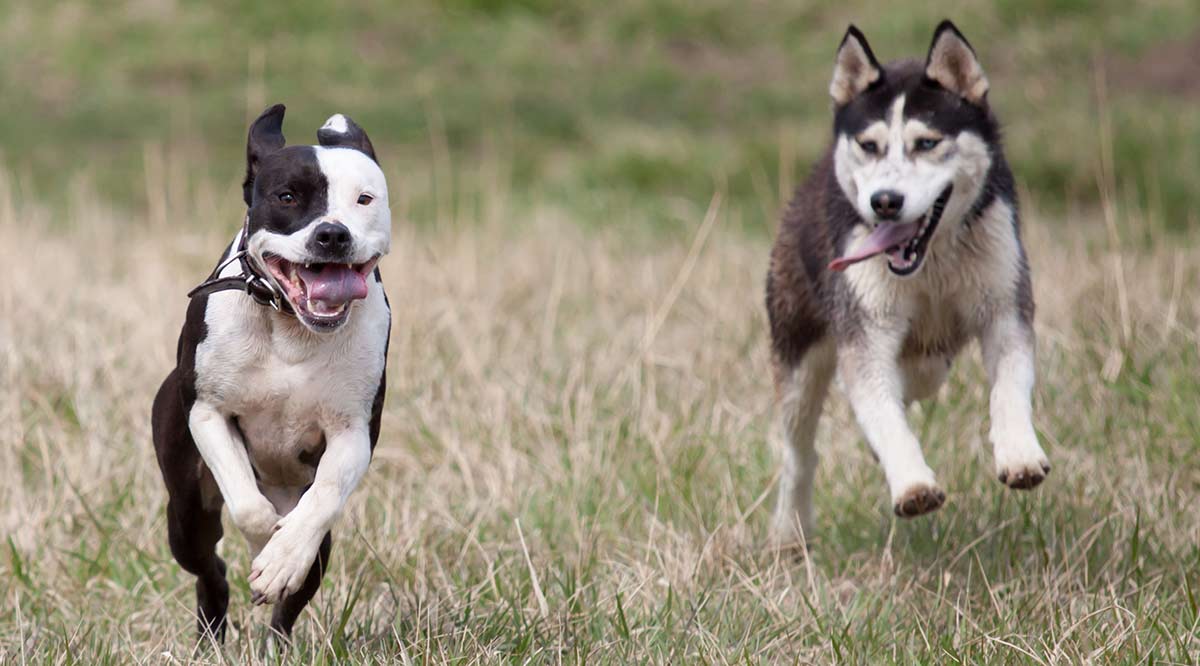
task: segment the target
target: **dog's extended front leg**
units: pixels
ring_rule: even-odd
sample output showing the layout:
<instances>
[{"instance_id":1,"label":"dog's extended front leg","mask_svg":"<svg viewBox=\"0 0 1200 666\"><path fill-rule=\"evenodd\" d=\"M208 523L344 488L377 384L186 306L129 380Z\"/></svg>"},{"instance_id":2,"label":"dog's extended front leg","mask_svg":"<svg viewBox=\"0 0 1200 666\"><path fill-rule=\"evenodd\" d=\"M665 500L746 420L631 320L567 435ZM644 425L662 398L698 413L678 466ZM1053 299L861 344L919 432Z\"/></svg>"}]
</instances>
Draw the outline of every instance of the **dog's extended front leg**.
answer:
<instances>
[{"instance_id":1,"label":"dog's extended front leg","mask_svg":"<svg viewBox=\"0 0 1200 666\"><path fill-rule=\"evenodd\" d=\"M301 587L315 559L322 540L367 469L372 455L367 423L363 422L327 436L327 447L319 462L313 484L302 496L294 509L278 521L276 531L253 562L249 579L255 603L274 603L295 592Z\"/></svg>"},{"instance_id":2,"label":"dog's extended front leg","mask_svg":"<svg viewBox=\"0 0 1200 666\"><path fill-rule=\"evenodd\" d=\"M236 526L255 548L261 548L268 540L280 517L272 504L259 490L245 445L240 434L227 417L211 404L197 400L190 411L188 419L190 431L201 456L214 478Z\"/></svg>"},{"instance_id":3,"label":"dog's extended front leg","mask_svg":"<svg viewBox=\"0 0 1200 666\"><path fill-rule=\"evenodd\" d=\"M860 428L883 468L889 487L895 513L902 517L912 517L936 510L944 502L945 494L937 485L933 472L926 463L918 441L908 425L905 412L903 382L897 360L902 334L878 328L865 331L853 341L841 346L838 351L838 365L840 377Z\"/></svg>"},{"instance_id":4,"label":"dog's extended front leg","mask_svg":"<svg viewBox=\"0 0 1200 666\"><path fill-rule=\"evenodd\" d=\"M999 480L1012 488L1029 489L1040 484L1050 470L1048 459L1039 443L1032 421L1031 396L1035 378L1034 363L1035 336L1031 326L1014 311L1000 316L985 329L981 338L983 358L991 384L990 409L991 422L989 435L993 445L996 470Z\"/></svg>"}]
</instances>

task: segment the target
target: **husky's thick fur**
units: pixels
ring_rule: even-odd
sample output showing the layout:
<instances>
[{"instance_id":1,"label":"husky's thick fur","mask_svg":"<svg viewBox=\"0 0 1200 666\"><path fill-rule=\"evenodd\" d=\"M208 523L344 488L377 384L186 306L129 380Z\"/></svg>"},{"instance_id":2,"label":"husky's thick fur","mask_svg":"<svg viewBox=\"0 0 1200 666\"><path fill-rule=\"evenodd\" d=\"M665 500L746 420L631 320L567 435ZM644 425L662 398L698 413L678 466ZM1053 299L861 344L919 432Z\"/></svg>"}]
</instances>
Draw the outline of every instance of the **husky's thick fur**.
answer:
<instances>
[{"instance_id":1,"label":"husky's thick fur","mask_svg":"<svg viewBox=\"0 0 1200 666\"><path fill-rule=\"evenodd\" d=\"M862 33L851 25L838 50L830 90L834 105L834 142L790 203L772 253L766 289L778 405L770 436L784 457L772 535L777 544L801 544L813 530L812 485L818 458L813 441L829 386L836 374L868 443L884 469L895 513L908 518L938 509L946 499L904 415L908 404L937 392L958 352L972 339L979 339L990 384L990 433L999 480L1012 488L1031 489L1044 479L1050 468L1031 421L1031 393L1034 382L1034 310L1029 269L1021 241L1013 179L1000 147L998 124L987 102L988 81L972 47L948 20L937 27L925 61L905 60L880 66Z\"/></svg>"}]
</instances>

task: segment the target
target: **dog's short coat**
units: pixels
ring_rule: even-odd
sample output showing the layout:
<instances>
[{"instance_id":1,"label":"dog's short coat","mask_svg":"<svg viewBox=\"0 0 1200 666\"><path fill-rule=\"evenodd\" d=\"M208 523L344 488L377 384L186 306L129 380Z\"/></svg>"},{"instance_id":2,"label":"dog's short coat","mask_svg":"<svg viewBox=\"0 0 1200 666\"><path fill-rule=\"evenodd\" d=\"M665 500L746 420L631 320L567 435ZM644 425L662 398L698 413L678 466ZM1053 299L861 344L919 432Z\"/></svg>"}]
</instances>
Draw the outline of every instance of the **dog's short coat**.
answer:
<instances>
[{"instance_id":1,"label":"dog's short coat","mask_svg":"<svg viewBox=\"0 0 1200 666\"><path fill-rule=\"evenodd\" d=\"M214 549L222 536L221 507L228 504L232 520L255 552L249 579L255 603L275 603L271 626L285 636L319 586L331 549L330 527L367 468L379 433L385 385L385 364L391 317L376 261L389 250L391 222L386 182L366 133L346 117L335 114L318 132L319 146L285 146L282 130L284 107L278 104L262 114L249 129L244 197L248 208L245 223L225 252L212 278L194 292L178 343L176 368L165 379L153 403L152 426L156 453L168 494L167 523L171 551L182 567L196 576L197 614L201 631L223 639L229 594L225 565ZM247 278L258 290L230 290Z\"/></svg>"},{"instance_id":2,"label":"dog's short coat","mask_svg":"<svg viewBox=\"0 0 1200 666\"><path fill-rule=\"evenodd\" d=\"M869 445L884 469L895 513L906 518L938 509L945 498L905 417L906 405L937 392L958 352L972 339L979 339L991 387L991 437L999 480L1014 488L1033 488L1050 470L1031 421L1031 393L1034 382L1033 301L1030 274L1020 234L1013 177L1002 155L998 124L987 102L988 82L974 50L948 20L937 27L927 58L879 65L862 33L851 25L838 49L830 92L834 102L834 142L805 183L799 187L783 219L772 253L766 289L777 405L770 437L784 457L772 537L779 546L800 544L813 534L812 485L818 458L813 441L828 389L836 374Z\"/></svg>"}]
</instances>

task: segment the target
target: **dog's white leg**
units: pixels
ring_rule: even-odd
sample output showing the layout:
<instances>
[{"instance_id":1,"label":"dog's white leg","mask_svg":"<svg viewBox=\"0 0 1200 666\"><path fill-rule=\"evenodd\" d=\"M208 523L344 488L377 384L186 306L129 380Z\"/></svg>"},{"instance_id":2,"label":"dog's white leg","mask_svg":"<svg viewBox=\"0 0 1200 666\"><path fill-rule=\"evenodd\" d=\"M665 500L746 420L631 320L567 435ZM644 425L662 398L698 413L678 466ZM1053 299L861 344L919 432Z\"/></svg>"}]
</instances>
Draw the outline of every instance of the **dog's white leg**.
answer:
<instances>
[{"instance_id":1,"label":"dog's white leg","mask_svg":"<svg viewBox=\"0 0 1200 666\"><path fill-rule=\"evenodd\" d=\"M815 435L835 366L834 348L831 342L825 342L808 350L797 368L781 369L778 403L769 434L772 446L783 459L776 507L771 526L770 538L773 546L784 547L804 544L812 536L813 520L812 497L813 481L819 457L815 448Z\"/></svg>"},{"instance_id":2,"label":"dog's white leg","mask_svg":"<svg viewBox=\"0 0 1200 666\"><path fill-rule=\"evenodd\" d=\"M253 561L249 580L255 603L274 603L298 590L304 581L314 561L324 536L340 513L349 496L358 485L370 462L371 452L368 426L365 421L333 434L327 433L327 447L319 462L313 484L301 497L294 509L278 521L278 529Z\"/></svg>"},{"instance_id":3,"label":"dog's white leg","mask_svg":"<svg viewBox=\"0 0 1200 666\"><path fill-rule=\"evenodd\" d=\"M897 357L904 333L877 327L868 327L856 341L848 343L838 349L838 367L843 386L862 431L883 468L889 487L895 513L903 517L911 517L932 511L940 507L945 498L924 458L918 441L907 423L904 400L904 383Z\"/></svg>"},{"instance_id":4,"label":"dog's white leg","mask_svg":"<svg viewBox=\"0 0 1200 666\"><path fill-rule=\"evenodd\" d=\"M983 357L991 385L990 408L990 436L994 449L996 472L1000 481L1013 488L1029 489L1039 484L1051 470L1048 459L1039 443L1032 422L1031 395L1035 379L1034 360L1035 338L1032 328L1015 312L1008 312L1000 316L982 331L981 342Z\"/></svg>"},{"instance_id":5,"label":"dog's white leg","mask_svg":"<svg viewBox=\"0 0 1200 666\"><path fill-rule=\"evenodd\" d=\"M189 429L202 458L212 474L229 509L232 520L255 549L261 548L268 540L280 517L272 504L259 490L245 445L240 434L230 421L211 404L197 400L189 413Z\"/></svg>"}]
</instances>

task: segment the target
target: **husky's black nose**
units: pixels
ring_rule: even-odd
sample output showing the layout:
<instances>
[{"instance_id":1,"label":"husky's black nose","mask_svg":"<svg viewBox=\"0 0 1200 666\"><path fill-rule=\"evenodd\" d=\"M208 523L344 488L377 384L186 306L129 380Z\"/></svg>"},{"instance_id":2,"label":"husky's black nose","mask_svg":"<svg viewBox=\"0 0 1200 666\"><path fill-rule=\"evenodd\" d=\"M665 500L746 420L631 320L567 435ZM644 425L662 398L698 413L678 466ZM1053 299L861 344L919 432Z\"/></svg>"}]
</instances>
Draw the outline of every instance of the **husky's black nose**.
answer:
<instances>
[{"instance_id":1,"label":"husky's black nose","mask_svg":"<svg viewBox=\"0 0 1200 666\"><path fill-rule=\"evenodd\" d=\"M880 219L893 220L898 218L904 202L904 197L901 193L891 190L882 190L872 194L870 199L871 207Z\"/></svg>"},{"instance_id":2,"label":"husky's black nose","mask_svg":"<svg viewBox=\"0 0 1200 666\"><path fill-rule=\"evenodd\" d=\"M352 238L351 232L347 227L340 223L325 222L318 225L313 232L308 243L311 250L322 257L339 257L349 252L351 248Z\"/></svg>"}]
</instances>

